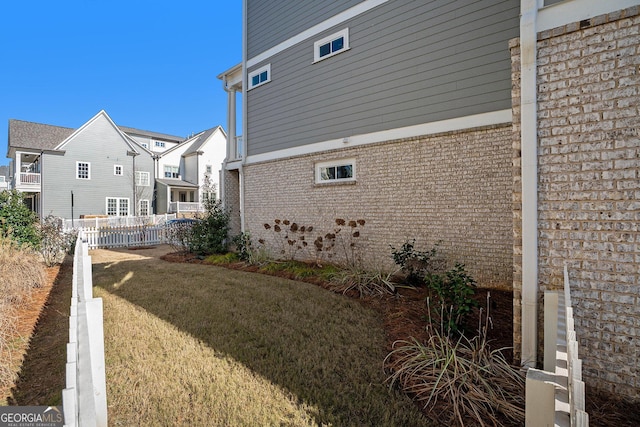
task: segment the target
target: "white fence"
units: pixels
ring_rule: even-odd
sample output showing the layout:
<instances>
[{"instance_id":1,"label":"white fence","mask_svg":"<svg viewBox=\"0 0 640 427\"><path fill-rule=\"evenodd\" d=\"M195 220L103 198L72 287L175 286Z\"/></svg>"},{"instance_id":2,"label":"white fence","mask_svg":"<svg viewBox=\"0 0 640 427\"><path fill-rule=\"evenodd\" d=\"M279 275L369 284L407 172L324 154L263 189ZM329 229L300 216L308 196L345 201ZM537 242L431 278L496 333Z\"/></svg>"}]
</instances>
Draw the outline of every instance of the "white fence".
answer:
<instances>
[{"instance_id":1,"label":"white fence","mask_svg":"<svg viewBox=\"0 0 640 427\"><path fill-rule=\"evenodd\" d=\"M74 255L71 309L69 324L69 342L67 346L66 387L62 393L65 426L107 427L106 379L105 374L103 318L102 298L93 298L92 289L92 272L91 259L88 255L88 246L81 231L78 236Z\"/></svg>"},{"instance_id":2,"label":"white fence","mask_svg":"<svg viewBox=\"0 0 640 427\"><path fill-rule=\"evenodd\" d=\"M544 307L544 370L529 369L527 373L526 386L526 406L525 425L533 427L540 426L555 426L588 427L589 423L588 415L585 411L585 387L582 378L582 362L578 357L578 345L575 334L573 312L571 302L567 266L564 268L564 292L545 292Z\"/></svg>"},{"instance_id":3,"label":"white fence","mask_svg":"<svg viewBox=\"0 0 640 427\"><path fill-rule=\"evenodd\" d=\"M176 214L165 214L161 215L153 215L141 217L129 216L114 216L98 218L70 219L63 219L63 230L68 231L72 229L99 228L110 227L127 227L145 225L157 225L162 224L171 219L176 219Z\"/></svg>"},{"instance_id":4,"label":"white fence","mask_svg":"<svg viewBox=\"0 0 640 427\"><path fill-rule=\"evenodd\" d=\"M161 244L166 242L166 225L155 225L153 226L112 227L110 228L85 228L82 230L86 238L88 249L142 246Z\"/></svg>"}]
</instances>

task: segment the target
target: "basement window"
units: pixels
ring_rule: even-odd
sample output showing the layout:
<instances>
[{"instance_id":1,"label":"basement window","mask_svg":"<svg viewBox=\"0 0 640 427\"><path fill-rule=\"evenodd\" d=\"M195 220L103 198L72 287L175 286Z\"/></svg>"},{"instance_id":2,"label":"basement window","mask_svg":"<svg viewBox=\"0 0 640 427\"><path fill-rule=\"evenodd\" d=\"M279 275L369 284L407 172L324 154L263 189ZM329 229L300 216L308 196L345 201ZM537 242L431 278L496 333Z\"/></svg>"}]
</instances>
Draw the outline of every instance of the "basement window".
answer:
<instances>
[{"instance_id":1,"label":"basement window","mask_svg":"<svg viewBox=\"0 0 640 427\"><path fill-rule=\"evenodd\" d=\"M337 182L355 182L355 159L344 159L342 160L318 163L315 166L315 182L319 184Z\"/></svg>"}]
</instances>

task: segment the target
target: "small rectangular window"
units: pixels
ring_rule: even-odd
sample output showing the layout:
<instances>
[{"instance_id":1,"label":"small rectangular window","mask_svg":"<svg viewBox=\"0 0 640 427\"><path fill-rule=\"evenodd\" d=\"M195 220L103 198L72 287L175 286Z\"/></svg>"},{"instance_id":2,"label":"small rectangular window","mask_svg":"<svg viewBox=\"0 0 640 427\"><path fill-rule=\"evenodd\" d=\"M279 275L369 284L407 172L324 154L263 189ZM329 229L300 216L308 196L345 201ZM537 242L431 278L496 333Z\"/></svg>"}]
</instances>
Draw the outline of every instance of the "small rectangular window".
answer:
<instances>
[{"instance_id":1,"label":"small rectangular window","mask_svg":"<svg viewBox=\"0 0 640 427\"><path fill-rule=\"evenodd\" d=\"M139 216L148 216L149 214L149 209L150 203L149 205L149 200L143 199L139 201Z\"/></svg>"},{"instance_id":2,"label":"small rectangular window","mask_svg":"<svg viewBox=\"0 0 640 427\"><path fill-rule=\"evenodd\" d=\"M165 142L159 141L155 141L155 147L164 148L165 148Z\"/></svg>"},{"instance_id":3,"label":"small rectangular window","mask_svg":"<svg viewBox=\"0 0 640 427\"><path fill-rule=\"evenodd\" d=\"M77 176L76 174L77 179L84 179L89 180L90 178L90 163L88 162L76 162L76 168Z\"/></svg>"},{"instance_id":4,"label":"small rectangular window","mask_svg":"<svg viewBox=\"0 0 640 427\"><path fill-rule=\"evenodd\" d=\"M336 161L317 163L316 166L316 183L340 182L349 181L355 181L355 159L345 159Z\"/></svg>"},{"instance_id":5,"label":"small rectangular window","mask_svg":"<svg viewBox=\"0 0 640 427\"><path fill-rule=\"evenodd\" d=\"M123 174L123 166L121 165L114 165L114 175L118 176L122 176Z\"/></svg>"},{"instance_id":6,"label":"small rectangular window","mask_svg":"<svg viewBox=\"0 0 640 427\"><path fill-rule=\"evenodd\" d=\"M256 70L249 73L249 84L248 91L258 86L260 86L271 81L271 64L268 64Z\"/></svg>"},{"instance_id":7,"label":"small rectangular window","mask_svg":"<svg viewBox=\"0 0 640 427\"><path fill-rule=\"evenodd\" d=\"M164 168L164 177L167 178L178 178L179 176L179 168L180 167L176 166L165 165Z\"/></svg>"},{"instance_id":8,"label":"small rectangular window","mask_svg":"<svg viewBox=\"0 0 640 427\"><path fill-rule=\"evenodd\" d=\"M314 63L328 58L342 52L349 50L349 29L347 28L324 38L314 43Z\"/></svg>"},{"instance_id":9,"label":"small rectangular window","mask_svg":"<svg viewBox=\"0 0 640 427\"><path fill-rule=\"evenodd\" d=\"M150 172L136 171L135 176L136 182L136 186L149 186L150 184Z\"/></svg>"},{"instance_id":10,"label":"small rectangular window","mask_svg":"<svg viewBox=\"0 0 640 427\"><path fill-rule=\"evenodd\" d=\"M212 172L212 166L210 165L206 165L206 172L207 174L211 174Z\"/></svg>"}]
</instances>

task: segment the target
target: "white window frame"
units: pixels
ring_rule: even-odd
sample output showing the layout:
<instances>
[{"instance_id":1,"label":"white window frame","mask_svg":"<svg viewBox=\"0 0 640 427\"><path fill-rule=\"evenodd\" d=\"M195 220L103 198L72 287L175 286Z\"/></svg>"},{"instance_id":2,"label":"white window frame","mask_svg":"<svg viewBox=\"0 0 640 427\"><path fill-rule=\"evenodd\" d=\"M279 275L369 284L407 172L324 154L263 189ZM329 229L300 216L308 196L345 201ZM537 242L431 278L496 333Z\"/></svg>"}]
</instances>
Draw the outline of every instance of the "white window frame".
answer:
<instances>
[{"instance_id":1,"label":"white window frame","mask_svg":"<svg viewBox=\"0 0 640 427\"><path fill-rule=\"evenodd\" d=\"M117 176L123 176L123 172L124 170L122 165L114 165L114 175Z\"/></svg>"},{"instance_id":2,"label":"white window frame","mask_svg":"<svg viewBox=\"0 0 640 427\"><path fill-rule=\"evenodd\" d=\"M155 141L155 147L163 148L167 147L166 146L165 142L161 141Z\"/></svg>"},{"instance_id":3,"label":"white window frame","mask_svg":"<svg viewBox=\"0 0 640 427\"><path fill-rule=\"evenodd\" d=\"M110 197L106 197L105 209L105 213L109 216L129 216L130 208L129 198ZM115 203L115 215L110 213L109 201L114 199ZM123 201L126 201L126 206L127 208L126 213L123 214L121 210Z\"/></svg>"},{"instance_id":4,"label":"white window frame","mask_svg":"<svg viewBox=\"0 0 640 427\"><path fill-rule=\"evenodd\" d=\"M150 174L149 172L141 171L136 171L135 174L135 180L136 186L143 186L145 187L150 186Z\"/></svg>"},{"instance_id":5,"label":"white window frame","mask_svg":"<svg viewBox=\"0 0 640 427\"><path fill-rule=\"evenodd\" d=\"M91 164L90 162L80 161L76 161L76 179L86 180L90 180L91 178ZM86 177L82 176L81 178L80 173L80 165L82 164L86 164L86 172L87 176Z\"/></svg>"},{"instance_id":6,"label":"white window frame","mask_svg":"<svg viewBox=\"0 0 640 427\"><path fill-rule=\"evenodd\" d=\"M339 54L348 50L350 50L349 39L349 27L323 38L319 40L314 43L314 63L324 60ZM326 45L328 42L329 44L343 37L343 45L341 49L333 51L323 56L320 56L320 47Z\"/></svg>"},{"instance_id":7,"label":"white window frame","mask_svg":"<svg viewBox=\"0 0 640 427\"><path fill-rule=\"evenodd\" d=\"M206 172L204 173L211 174L213 172L212 165L206 165Z\"/></svg>"},{"instance_id":8,"label":"white window frame","mask_svg":"<svg viewBox=\"0 0 640 427\"><path fill-rule=\"evenodd\" d=\"M250 90L263 85L271 81L271 64L269 63L253 71L248 74L248 90ZM260 75L265 72L268 74L266 80L258 82L257 84L253 84L253 78Z\"/></svg>"},{"instance_id":9,"label":"white window frame","mask_svg":"<svg viewBox=\"0 0 640 427\"><path fill-rule=\"evenodd\" d=\"M147 149L149 148L147 143L145 142L140 144L142 145L141 146L146 149Z\"/></svg>"},{"instance_id":10,"label":"white window frame","mask_svg":"<svg viewBox=\"0 0 640 427\"><path fill-rule=\"evenodd\" d=\"M168 165L164 165L163 169L163 174L164 178L172 178L177 179L180 173L179 168L179 166ZM171 173L171 176L167 176L167 168L171 168L170 175ZM173 178L174 170L176 175L175 178L174 176Z\"/></svg>"},{"instance_id":11,"label":"white window frame","mask_svg":"<svg viewBox=\"0 0 640 427\"><path fill-rule=\"evenodd\" d=\"M143 199L139 200L138 212L139 216L148 216L150 211L150 204L148 199ZM144 204L145 208L146 213L143 214L143 206Z\"/></svg>"},{"instance_id":12,"label":"white window frame","mask_svg":"<svg viewBox=\"0 0 640 427\"><path fill-rule=\"evenodd\" d=\"M315 184L323 184L341 182L356 182L356 160L353 158L346 158L348 159L343 159L321 162L315 164ZM336 168L343 166L351 166L352 172L352 176L347 178L342 178L324 179L322 173L323 169L335 167Z\"/></svg>"}]
</instances>

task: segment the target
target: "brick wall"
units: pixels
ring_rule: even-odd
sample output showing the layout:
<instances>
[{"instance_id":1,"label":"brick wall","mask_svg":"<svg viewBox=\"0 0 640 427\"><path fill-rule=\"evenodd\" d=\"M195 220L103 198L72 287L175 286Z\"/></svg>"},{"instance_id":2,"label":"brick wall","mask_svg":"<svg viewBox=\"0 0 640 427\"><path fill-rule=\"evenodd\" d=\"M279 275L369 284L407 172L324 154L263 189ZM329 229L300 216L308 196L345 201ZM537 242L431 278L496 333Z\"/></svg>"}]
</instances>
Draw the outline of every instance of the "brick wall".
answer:
<instances>
[{"instance_id":1,"label":"brick wall","mask_svg":"<svg viewBox=\"0 0 640 427\"><path fill-rule=\"evenodd\" d=\"M222 170L222 178L224 181L224 194L221 196L224 197L223 203L229 215L230 220L229 225L230 228L229 233L230 236L235 236L241 233L240 214L240 195L239 174L239 170Z\"/></svg>"},{"instance_id":2,"label":"brick wall","mask_svg":"<svg viewBox=\"0 0 640 427\"><path fill-rule=\"evenodd\" d=\"M562 269L565 262L569 265L573 300L584 375L589 385L634 398L640 397L640 342L638 335L640 328L640 234L637 227L640 222L640 121L638 107L640 103L640 17L636 7L543 32L538 35L538 68L539 282L541 291L562 287ZM519 240L517 218L514 213L515 241ZM517 43L511 45L514 58L518 55ZM518 82L514 83L514 97L519 96ZM514 65L514 82L518 77L518 71ZM514 271L518 271L518 257ZM514 282L514 289L522 284Z\"/></svg>"},{"instance_id":3,"label":"brick wall","mask_svg":"<svg viewBox=\"0 0 640 427\"><path fill-rule=\"evenodd\" d=\"M512 185L511 154L512 133L511 124L460 132L418 137L246 166L245 177L247 192L245 196L246 227L255 239L263 238L270 243L273 231L264 230L263 223L273 223L273 219L288 219L300 225L313 225L316 231L328 232L334 228L336 218L351 220L364 219L366 223L358 243L366 246L364 254L369 264L393 266L389 244L398 247L404 242L415 238L417 249L430 249L435 242L442 240L440 250L450 261L462 261L481 286L510 289L512 282L512 250L511 189ZM314 162L355 157L357 180L356 184L320 185L314 184Z\"/></svg>"}]
</instances>

